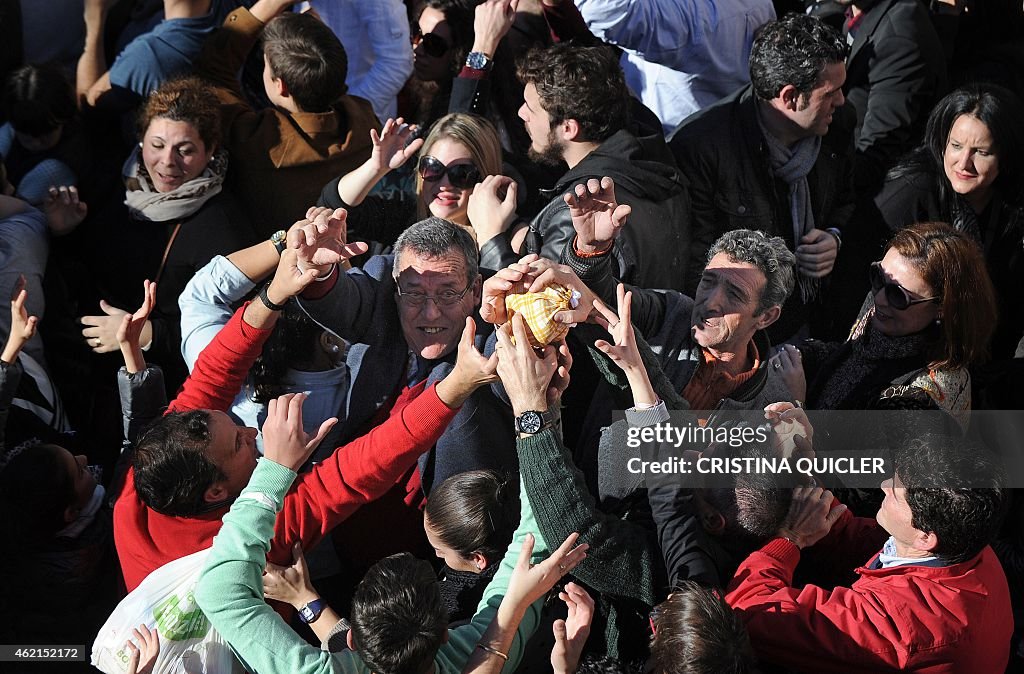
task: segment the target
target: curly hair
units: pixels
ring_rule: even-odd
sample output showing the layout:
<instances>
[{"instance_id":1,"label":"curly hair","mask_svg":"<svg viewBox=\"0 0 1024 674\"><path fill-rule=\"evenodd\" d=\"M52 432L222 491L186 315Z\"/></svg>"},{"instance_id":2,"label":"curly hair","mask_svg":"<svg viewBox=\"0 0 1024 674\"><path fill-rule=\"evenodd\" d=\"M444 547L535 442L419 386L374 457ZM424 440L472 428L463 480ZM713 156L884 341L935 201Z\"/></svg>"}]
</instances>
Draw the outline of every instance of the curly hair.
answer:
<instances>
[{"instance_id":1,"label":"curly hair","mask_svg":"<svg viewBox=\"0 0 1024 674\"><path fill-rule=\"evenodd\" d=\"M790 251L781 237L771 237L764 232L740 229L728 232L719 238L710 248L707 255L708 262L716 255L724 251L733 262L746 262L754 265L764 274L766 281L757 309L758 315L773 306L782 306L794 288L796 259L794 253Z\"/></svg>"},{"instance_id":2,"label":"curly hair","mask_svg":"<svg viewBox=\"0 0 1024 674\"><path fill-rule=\"evenodd\" d=\"M519 65L517 75L524 85L532 84L536 87L543 109L549 115L552 127L565 120L575 119L580 127L580 141L602 142L628 124L629 94L616 52L609 46L581 46L569 43L559 43L550 47L536 48L527 53Z\"/></svg>"},{"instance_id":3,"label":"curly hair","mask_svg":"<svg viewBox=\"0 0 1024 674\"><path fill-rule=\"evenodd\" d=\"M170 413L157 420L138 441L133 458L134 486L141 500L150 508L164 515L190 517L202 513L207 507L204 497L206 490L214 483L226 477L205 453L212 440L209 413L203 409L182 413Z\"/></svg>"},{"instance_id":4,"label":"curly hair","mask_svg":"<svg viewBox=\"0 0 1024 674\"><path fill-rule=\"evenodd\" d=\"M760 28L754 39L750 56L750 76L755 94L762 100L771 100L777 97L785 86L792 85L806 98L817 85L821 74L827 65L845 62L849 49L844 38L836 31L816 17L799 14L789 14L785 18L766 24Z\"/></svg>"},{"instance_id":5,"label":"curly hair","mask_svg":"<svg viewBox=\"0 0 1024 674\"><path fill-rule=\"evenodd\" d=\"M220 113L215 94L211 86L197 77L185 77L167 81L150 94L139 115L138 124L140 138L144 136L152 121L159 118L191 124L195 128L208 151L216 147L220 140L221 133L220 126L221 122Z\"/></svg>"}]
</instances>

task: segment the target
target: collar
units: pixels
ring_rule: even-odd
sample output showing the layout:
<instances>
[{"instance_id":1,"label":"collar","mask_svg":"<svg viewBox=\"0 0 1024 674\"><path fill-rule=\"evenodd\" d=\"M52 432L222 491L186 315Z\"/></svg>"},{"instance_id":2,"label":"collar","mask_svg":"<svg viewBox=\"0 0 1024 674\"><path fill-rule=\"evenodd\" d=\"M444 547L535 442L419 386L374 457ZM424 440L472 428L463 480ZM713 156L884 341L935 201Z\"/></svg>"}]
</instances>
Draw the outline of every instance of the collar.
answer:
<instances>
[{"instance_id":1,"label":"collar","mask_svg":"<svg viewBox=\"0 0 1024 674\"><path fill-rule=\"evenodd\" d=\"M724 371L725 365L712 354L710 350L702 347L703 362L700 367L707 367L711 370L710 375L716 378L720 378L731 383L734 388L750 379L760 366L759 352L754 338L751 338L746 351L746 357L752 364L751 368L737 374L731 374Z\"/></svg>"},{"instance_id":2,"label":"collar","mask_svg":"<svg viewBox=\"0 0 1024 674\"><path fill-rule=\"evenodd\" d=\"M906 566L910 565L932 567L944 567L949 565L936 556L918 557L905 557L898 555L894 539L891 535L884 544L882 549L870 563L868 568L873 570L886 569L901 566Z\"/></svg>"}]
</instances>

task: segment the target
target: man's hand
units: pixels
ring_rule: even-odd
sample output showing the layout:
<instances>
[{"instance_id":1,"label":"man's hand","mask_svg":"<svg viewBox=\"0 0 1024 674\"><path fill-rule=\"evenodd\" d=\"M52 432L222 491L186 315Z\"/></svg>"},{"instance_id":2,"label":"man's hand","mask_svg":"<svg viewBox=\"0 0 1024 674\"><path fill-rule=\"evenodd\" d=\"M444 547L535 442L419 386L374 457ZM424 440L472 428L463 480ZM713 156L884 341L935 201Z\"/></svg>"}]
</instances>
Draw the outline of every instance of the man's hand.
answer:
<instances>
[{"instance_id":1,"label":"man's hand","mask_svg":"<svg viewBox=\"0 0 1024 674\"><path fill-rule=\"evenodd\" d=\"M554 674L573 674L577 669L583 648L589 635L595 606L594 599L580 586L571 582L565 585L564 591L559 593L559 598L567 604L568 614L566 620L556 620L553 624L555 643L551 653L551 663Z\"/></svg>"},{"instance_id":2,"label":"man's hand","mask_svg":"<svg viewBox=\"0 0 1024 674\"><path fill-rule=\"evenodd\" d=\"M493 175L485 177L482 182L476 185L468 201L467 216L476 234L477 241L479 246L508 230L516 216L517 198L517 185L513 179L502 175Z\"/></svg>"},{"instance_id":3,"label":"man's hand","mask_svg":"<svg viewBox=\"0 0 1024 674\"><path fill-rule=\"evenodd\" d=\"M150 674L153 670L160 651L160 644L158 631L150 630L146 624L140 624L138 628L133 629L133 638L140 643L138 647L130 638L125 645L130 654L128 663L127 674Z\"/></svg>"},{"instance_id":4,"label":"man's hand","mask_svg":"<svg viewBox=\"0 0 1024 674\"><path fill-rule=\"evenodd\" d=\"M552 344L556 350L556 358L557 366L546 393L546 398L548 405L548 409L560 408L562 396L567 389L570 382L570 372L573 361L570 349L564 340Z\"/></svg>"},{"instance_id":5,"label":"man's hand","mask_svg":"<svg viewBox=\"0 0 1024 674\"><path fill-rule=\"evenodd\" d=\"M298 609L319 597L311 583L308 569L300 542L296 542L293 546L293 563L289 566L284 566L268 563L263 575L263 585L265 598L271 599L287 603Z\"/></svg>"},{"instance_id":6,"label":"man's hand","mask_svg":"<svg viewBox=\"0 0 1024 674\"><path fill-rule=\"evenodd\" d=\"M338 418L332 417L324 421L315 435L308 435L303 431L302 406L308 394L303 393L283 395L269 402L267 417L262 429L264 440L265 458L297 472L319 444L324 437L337 422Z\"/></svg>"},{"instance_id":7,"label":"man's hand","mask_svg":"<svg viewBox=\"0 0 1024 674\"><path fill-rule=\"evenodd\" d=\"M597 297L569 266L558 264L544 258L531 263L531 273L534 277L532 284L528 289L529 292L539 292L549 285L557 284L579 292L578 305L574 308L558 312L551 318L556 322L572 325L578 323L591 321L603 325L594 307Z\"/></svg>"},{"instance_id":8,"label":"man's hand","mask_svg":"<svg viewBox=\"0 0 1024 674\"><path fill-rule=\"evenodd\" d=\"M515 20L519 0L486 0L476 6L474 16L474 39L472 51L481 52L493 57L502 38L507 34Z\"/></svg>"},{"instance_id":9,"label":"man's hand","mask_svg":"<svg viewBox=\"0 0 1024 674\"><path fill-rule=\"evenodd\" d=\"M310 268L303 272L298 269L298 257L296 251L292 249L285 249L281 254L278 266L267 290L268 297L275 304L283 304L303 291L316 280L318 273L315 268Z\"/></svg>"},{"instance_id":10,"label":"man's hand","mask_svg":"<svg viewBox=\"0 0 1024 674\"><path fill-rule=\"evenodd\" d=\"M814 278L826 277L832 270L838 253L838 243L832 235L825 231L817 229L812 229L800 239L795 251L798 269L803 275Z\"/></svg>"},{"instance_id":11,"label":"man's hand","mask_svg":"<svg viewBox=\"0 0 1024 674\"><path fill-rule=\"evenodd\" d=\"M375 129L369 130L373 147L371 154L371 161L378 174L382 175L403 165L410 157L414 157L423 144L423 139L419 138L408 144L409 139L417 130L416 125L407 125L402 117L396 119L388 119L384 124L379 134Z\"/></svg>"},{"instance_id":12,"label":"man's hand","mask_svg":"<svg viewBox=\"0 0 1024 674\"><path fill-rule=\"evenodd\" d=\"M531 254L521 258L518 262L498 271L483 283L480 314L484 321L498 326L508 321L505 303L505 297L515 284L522 281L531 282L537 273L531 268L531 264L539 260L539 255Z\"/></svg>"},{"instance_id":13,"label":"man's hand","mask_svg":"<svg viewBox=\"0 0 1024 674\"><path fill-rule=\"evenodd\" d=\"M116 340L124 358L127 371L132 374L142 371L145 367L145 361L141 347L143 341L147 342L151 341L152 329L148 322L148 318L156 303L156 284L147 280L144 283L144 297L142 305L134 314L124 314L116 334Z\"/></svg>"},{"instance_id":14,"label":"man's hand","mask_svg":"<svg viewBox=\"0 0 1024 674\"><path fill-rule=\"evenodd\" d=\"M532 534L526 535L516 564L510 577L508 585L499 610L504 610L507 602L510 609L515 610L520 617L530 605L547 594L559 580L586 558L586 552L589 548L589 544L576 544L580 534L572 533L548 558L536 565L531 565L530 561L535 542Z\"/></svg>"},{"instance_id":15,"label":"man's hand","mask_svg":"<svg viewBox=\"0 0 1024 674\"><path fill-rule=\"evenodd\" d=\"M82 223L88 212L87 204L79 199L77 187L73 186L51 186L48 191L48 196L43 205L43 209L46 216L49 229L52 234L58 237L71 233Z\"/></svg>"},{"instance_id":16,"label":"man's hand","mask_svg":"<svg viewBox=\"0 0 1024 674\"><path fill-rule=\"evenodd\" d=\"M595 347L604 353L626 373L635 372L644 368L639 352L631 320L631 308L632 292L626 292L624 284L619 283L617 287L617 294L618 314L614 312L599 300L595 300L594 306L613 339L613 343L603 340L595 341Z\"/></svg>"},{"instance_id":17,"label":"man's hand","mask_svg":"<svg viewBox=\"0 0 1024 674\"><path fill-rule=\"evenodd\" d=\"M287 248L295 250L297 257L296 267L300 273L304 273L309 269L316 269L318 275L322 275L329 270L331 266L367 251L369 247L363 242L346 243L347 232L346 227L347 212L340 208L333 211L321 208L315 208L307 211L307 219L292 226L287 233ZM313 219L308 218L309 214L315 214Z\"/></svg>"},{"instance_id":18,"label":"man's hand","mask_svg":"<svg viewBox=\"0 0 1024 674\"><path fill-rule=\"evenodd\" d=\"M575 186L572 191L562 196L568 207L577 238L576 247L579 252L587 254L601 253L610 250L619 232L625 224L631 210L631 206L618 204L615 198L614 181L607 176L598 181L596 177Z\"/></svg>"},{"instance_id":19,"label":"man's hand","mask_svg":"<svg viewBox=\"0 0 1024 674\"><path fill-rule=\"evenodd\" d=\"M801 549L812 546L828 534L832 527L846 509L845 504L830 508L834 498L832 493L819 487L799 487L794 489L792 503L781 527L778 532L778 536L789 539Z\"/></svg>"},{"instance_id":20,"label":"man's hand","mask_svg":"<svg viewBox=\"0 0 1024 674\"><path fill-rule=\"evenodd\" d=\"M472 394L479 387L498 380L497 373L498 358L496 353L486 358L477 350L474 343L476 326L472 317L467 317L464 330L458 346L458 352L455 368L437 385L436 394L449 408L458 409Z\"/></svg>"},{"instance_id":21,"label":"man's hand","mask_svg":"<svg viewBox=\"0 0 1024 674\"><path fill-rule=\"evenodd\" d=\"M526 411L542 411L547 409L547 392L558 364L555 347L549 346L535 350L529 343L525 321L521 314L516 314L511 321L496 330L497 342L496 352L498 356L497 372L508 395L515 415L519 415ZM514 335L515 341L514 345L512 339Z\"/></svg>"},{"instance_id":22,"label":"man's hand","mask_svg":"<svg viewBox=\"0 0 1024 674\"><path fill-rule=\"evenodd\" d=\"M28 298L28 292L26 288L26 280L24 275L20 275L14 290L14 295L11 300L11 327L7 342L0 357L2 361L9 364L15 361L24 346L35 334L39 318L35 316L29 316L25 306Z\"/></svg>"}]
</instances>

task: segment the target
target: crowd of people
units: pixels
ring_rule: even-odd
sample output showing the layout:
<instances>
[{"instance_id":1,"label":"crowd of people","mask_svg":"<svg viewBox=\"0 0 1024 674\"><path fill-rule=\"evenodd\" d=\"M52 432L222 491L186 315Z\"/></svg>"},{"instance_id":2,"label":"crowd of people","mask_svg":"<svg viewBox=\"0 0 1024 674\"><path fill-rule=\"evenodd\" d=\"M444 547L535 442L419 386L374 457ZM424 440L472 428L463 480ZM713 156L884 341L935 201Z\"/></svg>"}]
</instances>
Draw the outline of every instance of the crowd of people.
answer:
<instances>
[{"instance_id":1,"label":"crowd of people","mask_svg":"<svg viewBox=\"0 0 1024 674\"><path fill-rule=\"evenodd\" d=\"M1024 503L1018 494L1020 442L995 423L1020 424L1024 354L1024 8L1020 0L100 0L37 3L0 0L0 297L0 334L0 645L93 645L109 618L189 555L206 555L178 618L205 624L229 646L232 665L253 672L488 673L918 672L964 674L1024 671ZM119 650L124 672L221 672L222 655L196 645L187 665L158 610L150 611ZM832 471L725 471L715 479L645 474L632 465L763 465L841 455L876 450L889 469L873 483L846 479ZM635 440L683 418L701 429L739 431L743 442ZM15 663L10 671L96 671L81 662Z\"/></svg>"}]
</instances>

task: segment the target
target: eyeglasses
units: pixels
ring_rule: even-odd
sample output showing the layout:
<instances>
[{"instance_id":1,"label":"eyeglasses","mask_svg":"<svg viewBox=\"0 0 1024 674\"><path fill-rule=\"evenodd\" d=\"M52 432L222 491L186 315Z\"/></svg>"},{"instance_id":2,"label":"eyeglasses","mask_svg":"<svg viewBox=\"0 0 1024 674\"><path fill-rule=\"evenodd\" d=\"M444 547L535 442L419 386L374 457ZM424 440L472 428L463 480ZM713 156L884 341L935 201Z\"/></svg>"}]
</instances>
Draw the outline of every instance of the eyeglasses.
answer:
<instances>
[{"instance_id":1,"label":"eyeglasses","mask_svg":"<svg viewBox=\"0 0 1024 674\"><path fill-rule=\"evenodd\" d=\"M457 188L466 189L474 187L481 179L481 174L474 164L459 164L447 166L434 157L428 156L422 156L418 164L418 172L423 181L439 181L447 173L451 185Z\"/></svg>"},{"instance_id":2,"label":"eyeglasses","mask_svg":"<svg viewBox=\"0 0 1024 674\"><path fill-rule=\"evenodd\" d=\"M400 300L410 307L423 307L428 300L433 300L438 307L449 307L458 304L465 296L469 290L473 287L473 283L469 283L463 291L457 292L450 290L443 291L437 295L431 295L423 293L404 291L396 282L396 291Z\"/></svg>"},{"instance_id":3,"label":"eyeglasses","mask_svg":"<svg viewBox=\"0 0 1024 674\"><path fill-rule=\"evenodd\" d=\"M422 43L424 53L435 58L439 58L445 55L449 50L451 46L447 41L434 33L428 33L424 34L417 29L415 33L411 35L411 43L414 50Z\"/></svg>"},{"instance_id":4,"label":"eyeglasses","mask_svg":"<svg viewBox=\"0 0 1024 674\"><path fill-rule=\"evenodd\" d=\"M912 298L909 292L903 286L887 279L880 262L873 262L869 269L869 278L874 295L884 288L886 301L895 310L903 311L914 305L939 300L938 296L925 298Z\"/></svg>"}]
</instances>

